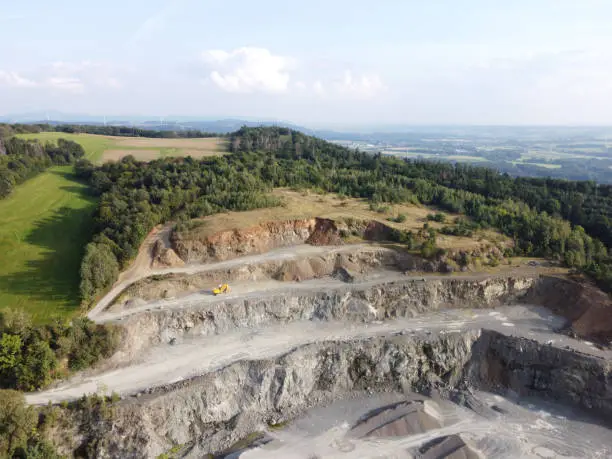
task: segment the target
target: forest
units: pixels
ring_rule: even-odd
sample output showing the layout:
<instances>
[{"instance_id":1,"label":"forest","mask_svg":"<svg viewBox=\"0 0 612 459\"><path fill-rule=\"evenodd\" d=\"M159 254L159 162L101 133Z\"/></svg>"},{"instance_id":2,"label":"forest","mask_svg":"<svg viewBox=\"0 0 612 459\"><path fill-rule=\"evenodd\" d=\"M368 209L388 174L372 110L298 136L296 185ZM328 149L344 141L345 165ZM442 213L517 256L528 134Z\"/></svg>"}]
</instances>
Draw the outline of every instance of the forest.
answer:
<instances>
[{"instance_id":1,"label":"forest","mask_svg":"<svg viewBox=\"0 0 612 459\"><path fill-rule=\"evenodd\" d=\"M84 156L84 151L81 145L75 142L59 139L57 144L50 143L43 145L36 141L28 141L13 137L3 140L0 136L0 199L9 196L16 186L53 165L62 165L71 164Z\"/></svg>"},{"instance_id":2,"label":"forest","mask_svg":"<svg viewBox=\"0 0 612 459\"><path fill-rule=\"evenodd\" d=\"M219 137L219 134L200 131L192 129L186 130L151 130L127 126L103 125L58 124L18 124L12 125L0 124L0 138L15 134L47 132L61 132L73 134L83 133L109 136L132 137L159 138L196 138Z\"/></svg>"},{"instance_id":3,"label":"forest","mask_svg":"<svg viewBox=\"0 0 612 459\"><path fill-rule=\"evenodd\" d=\"M274 187L306 188L368 199L375 203L416 202L467 215L481 226L496 228L514 239L516 255L555 257L570 267L585 270L595 275L605 286L608 281L608 257L605 243L612 241L612 234L591 205L606 207L609 188L591 183L515 178L487 169L467 166L405 160L362 153L284 128L245 128L230 136L231 155L203 160L167 158L147 163L136 162L131 158L97 167L83 160L76 165L79 176L88 180L100 199L95 221L96 231L81 268L83 301L92 301L114 281L118 273L135 255L146 234L156 224L170 220L183 220L229 210L244 210L279 204L265 194ZM595 193L599 200L586 203Z\"/></svg>"}]
</instances>

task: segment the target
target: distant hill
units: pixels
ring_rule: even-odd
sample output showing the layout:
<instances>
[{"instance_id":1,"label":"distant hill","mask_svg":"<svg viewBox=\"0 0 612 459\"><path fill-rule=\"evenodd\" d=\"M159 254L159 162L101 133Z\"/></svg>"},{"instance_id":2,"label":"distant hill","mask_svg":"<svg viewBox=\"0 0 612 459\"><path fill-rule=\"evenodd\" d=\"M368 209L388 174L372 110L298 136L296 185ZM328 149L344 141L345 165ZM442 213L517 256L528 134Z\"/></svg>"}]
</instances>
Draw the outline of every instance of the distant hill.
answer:
<instances>
[{"instance_id":1,"label":"distant hill","mask_svg":"<svg viewBox=\"0 0 612 459\"><path fill-rule=\"evenodd\" d=\"M205 132L228 133L236 131L243 126L253 127L262 126L273 126L286 127L306 133L314 133L313 130L287 122L274 120L262 120L238 118L212 119L179 116L170 118L152 119L152 117L128 116L97 116L82 114L70 114L53 111L47 112L33 112L0 116L0 123L12 123L33 124L46 123L51 125L66 124L98 125L131 126L144 129L177 131L186 130L197 130Z\"/></svg>"}]
</instances>

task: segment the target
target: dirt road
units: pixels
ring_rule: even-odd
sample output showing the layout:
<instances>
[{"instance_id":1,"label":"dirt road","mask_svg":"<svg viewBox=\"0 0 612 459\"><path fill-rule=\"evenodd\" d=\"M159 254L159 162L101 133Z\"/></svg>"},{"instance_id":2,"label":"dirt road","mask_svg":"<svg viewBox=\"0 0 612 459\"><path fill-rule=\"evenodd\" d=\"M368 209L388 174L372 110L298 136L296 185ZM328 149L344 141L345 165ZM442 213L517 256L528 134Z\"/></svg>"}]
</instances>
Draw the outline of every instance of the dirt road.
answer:
<instances>
[{"instance_id":1,"label":"dirt road","mask_svg":"<svg viewBox=\"0 0 612 459\"><path fill-rule=\"evenodd\" d=\"M277 355L297 346L324 340L345 340L397 333L442 334L475 329L487 328L514 335L523 336L570 346L595 354L603 352L587 344L554 334L552 330L564 321L539 308L513 307L489 312L478 310L453 310L406 319L376 323L361 323L302 321L253 329L241 329L220 335L183 338L174 345L165 343L152 347L132 365L88 376L77 375L54 389L27 395L28 403L38 404L73 399L88 393L114 391L125 395L199 375L242 359L254 359ZM407 276L401 272L381 270L368 275L367 279L350 284L328 277L300 282L260 281L249 281L233 284L231 293L220 298L205 291L174 299L164 299L114 311L106 309L128 285L148 276L175 273L193 274L208 271L214 271L280 260L288 260L325 254L356 251L372 245L364 244L332 247L324 246L300 245L278 249L262 254L242 257L220 262L155 270L151 269L150 249L153 243L170 230L168 226L151 233L132 267L121 276L120 280L89 314L90 318L98 322L118 321L132 315L158 309L187 309L206 306L218 302L266 298L277 295L296 296L314 292L364 288L395 281L425 282L448 279L448 275L421 275ZM494 277L490 274L460 275L465 280L479 280ZM534 274L533 270L526 269L519 272L509 271L502 274Z\"/></svg>"},{"instance_id":2,"label":"dirt road","mask_svg":"<svg viewBox=\"0 0 612 459\"><path fill-rule=\"evenodd\" d=\"M304 244L276 249L262 254L246 256L213 263L193 264L185 266L160 269L151 269L147 261L146 255L139 255L136 264L123 274L115 285L88 314L89 318L100 323L118 319L151 309L166 308L174 308L178 309L190 307L195 301L199 304L211 303L219 300L206 291L175 299L156 301L116 312L107 311L117 297L128 287L138 281L154 275L185 274L190 275L207 272L227 270L244 266L253 266L275 261L287 261L338 253L350 254L374 246L366 243L337 246L316 246ZM263 297L290 291L315 291L347 284L330 277L299 282L282 282L273 280L234 282L231 286L231 293L222 299ZM351 283L355 288L369 286L386 281L405 280L411 277L420 280L435 280L448 279L450 275L415 273L407 276L397 271L380 271L369 276L368 281ZM513 268L500 269L498 274L484 273L456 273L452 275L467 280L483 280L488 278L511 275L516 276L536 276L543 269L529 267ZM152 241L159 236L153 234ZM170 231L166 228L162 231Z\"/></svg>"},{"instance_id":3,"label":"dirt road","mask_svg":"<svg viewBox=\"0 0 612 459\"><path fill-rule=\"evenodd\" d=\"M130 366L86 377L78 375L55 389L27 395L27 403L38 404L55 403L76 398L89 393L115 391L122 395L128 395L148 388L176 382L206 373L243 359L257 359L279 355L297 346L327 340L347 340L398 333L429 334L443 334L485 328L516 336L522 336L560 346L570 346L581 351L612 358L612 352L599 350L589 344L556 334L552 331L563 322L542 308L521 306L513 306L489 310L449 310L433 314L427 314L416 318L365 324L349 324L342 322L303 321L254 329L243 329L221 335L189 338L172 345L164 343L154 347L138 362Z\"/></svg>"},{"instance_id":4,"label":"dirt road","mask_svg":"<svg viewBox=\"0 0 612 459\"><path fill-rule=\"evenodd\" d=\"M103 320L103 311L110 306L115 298L130 285L142 279L155 275L178 274L194 274L202 272L226 269L271 261L292 260L308 256L314 256L344 251L348 252L367 247L367 245L356 245L332 247L326 246L315 246L304 244L274 250L261 254L242 257L214 263L198 264L193 264L181 267L150 269L150 258L147 266L146 250L142 251L143 255L139 255L133 266L121 276L118 281L113 287L97 304L88 314L89 318L96 321Z\"/></svg>"}]
</instances>

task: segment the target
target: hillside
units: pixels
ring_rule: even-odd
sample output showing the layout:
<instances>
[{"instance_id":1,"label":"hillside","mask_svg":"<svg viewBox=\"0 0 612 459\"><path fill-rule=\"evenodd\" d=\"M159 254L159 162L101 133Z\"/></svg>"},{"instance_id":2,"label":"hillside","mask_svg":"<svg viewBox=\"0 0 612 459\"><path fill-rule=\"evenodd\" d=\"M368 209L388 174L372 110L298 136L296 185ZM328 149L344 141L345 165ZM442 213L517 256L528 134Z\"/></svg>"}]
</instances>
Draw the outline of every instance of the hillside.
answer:
<instances>
[{"instance_id":1,"label":"hillside","mask_svg":"<svg viewBox=\"0 0 612 459\"><path fill-rule=\"evenodd\" d=\"M281 369L287 365L275 358L293 350L306 356L320 340L358 350L367 336L380 340L382 350L397 339L423 350L418 364L431 369L405 385L415 391L434 383L445 390L465 390L448 377L456 370L442 368L429 349L441 345L443 361L462 372L473 353L477 362L493 331L513 345L520 339L533 339L533 347L555 342L554 350L573 349L583 352L579 361L568 363L580 369L584 358L608 358L607 342L612 336L609 316L612 304L607 295L566 276L569 268L594 274L605 287L609 263L606 245L596 238L587 213L576 213L577 201L571 202L569 219L586 223L584 229L560 217L567 209L553 204L568 188L575 198L597 192L602 200L606 190L587 183L513 179L490 170L408 161L362 153L282 128L244 128L228 137L228 154L200 158L164 157L149 162L131 158L99 163L108 144L97 143L88 154L98 163L70 156L74 177L95 203L92 217L80 215L80 224L93 223L91 230L74 231L63 225L55 233L40 225L57 245L53 257L83 253L78 301L90 309L86 317L65 321L49 320L53 313L74 313L58 302L36 305L36 295L54 300L71 274L77 273L76 258L46 272L48 286L31 282L32 290L22 292L40 324L31 324L15 313L0 313L3 346L14 354L0 370L1 387L32 391L49 385L54 379L66 379L51 390L27 394L28 403L71 401L93 392L100 395L53 411L61 426L46 434L63 453L85 448L105 456L107 445L125 454L135 444L144 445L138 458L180 449L186 444L196 456L229 448L268 417L268 407L241 407L231 414L245 424L226 432L224 415L210 417L210 426L188 433L184 426L160 439L138 439L142 432L167 431L167 417L135 429L129 419L146 417L158 400L198 388L200 378L214 378L205 387L214 387L219 367L233 369L263 359ZM314 360L317 387L326 387L328 374L349 371L347 395L353 396L374 366L351 352L347 369L323 358ZM13 204L6 212L20 215L20 192L48 176L53 167L20 184L0 205ZM144 143L194 142L194 139L121 138L137 149ZM527 359L527 368L541 363L523 352L521 343L507 365ZM188 392L171 406L189 408L193 396ZM10 151L15 158L40 151L40 145L29 144L24 153ZM289 420L299 414L275 404L274 410ZM110 402L118 417L99 422ZM231 287L219 298L212 288L227 281ZM109 433L116 427L128 434L120 441ZM508 379L495 373L500 363L494 359L490 378ZM80 433L69 437L60 433L68 427ZM373 379L367 391L384 390ZM226 382L241 397L241 384ZM521 381L507 387L525 391ZM551 398L568 391L550 389ZM48 200L49 186L38 184ZM539 206L553 206L554 211L546 214ZM77 134L79 140L100 136ZM418 354L406 352L407 363ZM7 289L22 286L15 280ZM490 376L473 381L485 384ZM39 213L27 218L37 223ZM298 395L297 404L310 397ZM222 432L213 442L211 432ZM320 401L335 402L335 395Z\"/></svg>"}]
</instances>

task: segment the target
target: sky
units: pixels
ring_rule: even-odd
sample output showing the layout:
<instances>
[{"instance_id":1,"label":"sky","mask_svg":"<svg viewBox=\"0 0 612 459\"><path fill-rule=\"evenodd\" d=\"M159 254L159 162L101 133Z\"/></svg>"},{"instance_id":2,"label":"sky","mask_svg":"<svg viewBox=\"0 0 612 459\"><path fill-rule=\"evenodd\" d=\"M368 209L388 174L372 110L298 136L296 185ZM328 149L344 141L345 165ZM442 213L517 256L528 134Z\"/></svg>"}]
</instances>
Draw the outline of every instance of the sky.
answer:
<instances>
[{"instance_id":1,"label":"sky","mask_svg":"<svg viewBox=\"0 0 612 459\"><path fill-rule=\"evenodd\" d=\"M0 115L48 110L103 115L238 117L284 120L316 127L339 125L419 124L512 125L538 124L559 125L612 125L612 1L608 0L328 0L133 0L93 2L78 0L24 0L0 3Z\"/></svg>"}]
</instances>

